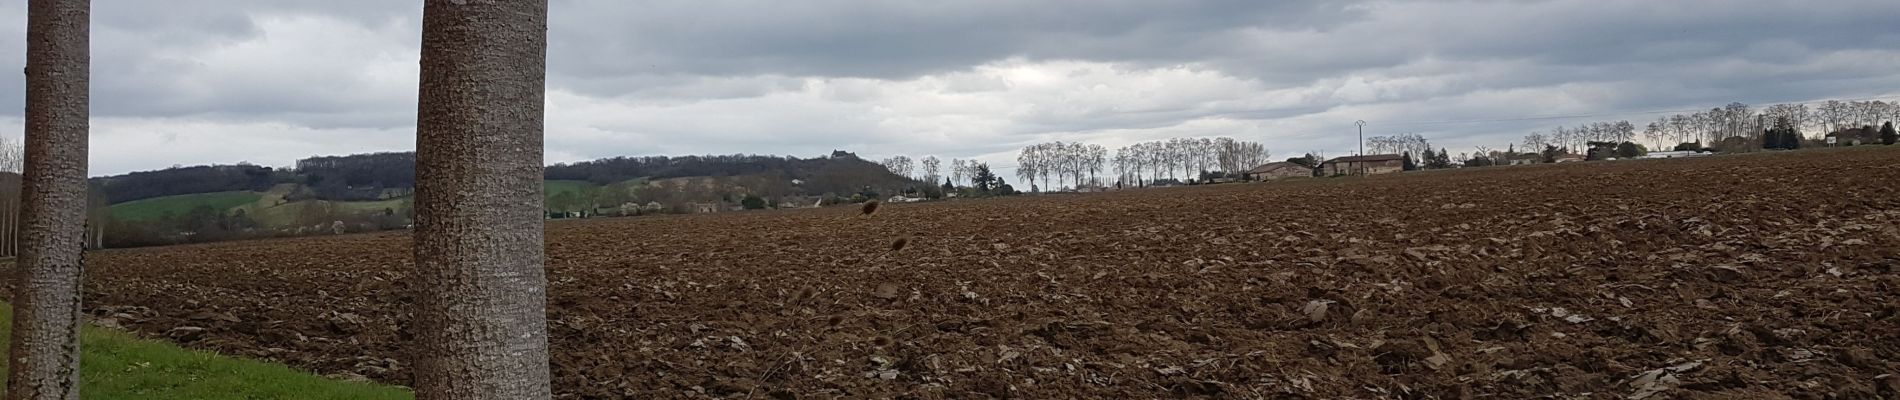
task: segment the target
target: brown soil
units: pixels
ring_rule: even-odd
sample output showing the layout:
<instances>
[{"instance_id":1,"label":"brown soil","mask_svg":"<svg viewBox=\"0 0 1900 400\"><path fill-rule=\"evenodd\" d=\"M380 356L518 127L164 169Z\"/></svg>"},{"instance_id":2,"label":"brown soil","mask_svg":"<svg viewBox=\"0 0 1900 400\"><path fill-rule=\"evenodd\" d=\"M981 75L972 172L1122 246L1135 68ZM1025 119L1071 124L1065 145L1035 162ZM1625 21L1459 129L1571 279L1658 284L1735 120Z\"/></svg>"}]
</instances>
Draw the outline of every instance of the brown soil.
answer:
<instances>
[{"instance_id":1,"label":"brown soil","mask_svg":"<svg viewBox=\"0 0 1900 400\"><path fill-rule=\"evenodd\" d=\"M552 223L548 237L555 388L562 398L718 397L723 398L1131 398L1176 397L1293 398L1596 398L1894 398L1900 343L1895 298L1900 282L1900 150L1863 148L1678 160L1603 162L1058 196L887 205L868 218L857 207ZM404 383L404 269L410 265L407 234L390 233L93 252L88 257L86 307L95 321L199 348L282 362L328 374Z\"/></svg>"}]
</instances>

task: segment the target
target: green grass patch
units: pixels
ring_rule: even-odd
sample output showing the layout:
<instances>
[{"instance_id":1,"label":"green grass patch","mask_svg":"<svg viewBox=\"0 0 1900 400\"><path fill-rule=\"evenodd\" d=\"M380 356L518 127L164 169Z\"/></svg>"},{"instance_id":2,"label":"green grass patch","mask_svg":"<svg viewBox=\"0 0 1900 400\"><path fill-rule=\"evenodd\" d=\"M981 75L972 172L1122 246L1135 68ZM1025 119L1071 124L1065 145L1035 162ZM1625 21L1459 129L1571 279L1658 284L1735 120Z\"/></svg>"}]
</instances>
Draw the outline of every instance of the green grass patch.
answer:
<instances>
[{"instance_id":1,"label":"green grass patch","mask_svg":"<svg viewBox=\"0 0 1900 400\"><path fill-rule=\"evenodd\" d=\"M146 221L158 219L168 214L175 216L183 216L192 209L201 206L208 206L221 212L226 212L237 207L254 203L263 197L261 193L245 191L207 193L167 196L114 204L109 209L113 218L125 221Z\"/></svg>"},{"instance_id":2,"label":"green grass patch","mask_svg":"<svg viewBox=\"0 0 1900 400\"><path fill-rule=\"evenodd\" d=\"M81 397L90 399L412 399L412 393L399 388L368 383L338 381L300 372L283 365L223 356L211 353L181 348L168 343L137 338L125 332L87 326L81 330ZM0 305L0 338L10 338L11 318L10 306ZM5 363L0 363L0 373L4 373Z\"/></svg>"},{"instance_id":3,"label":"green grass patch","mask_svg":"<svg viewBox=\"0 0 1900 400\"><path fill-rule=\"evenodd\" d=\"M544 192L545 199L551 199L560 194L565 193L569 193L577 198L583 196L586 192L600 186L588 181L574 180L549 180L545 181Z\"/></svg>"}]
</instances>

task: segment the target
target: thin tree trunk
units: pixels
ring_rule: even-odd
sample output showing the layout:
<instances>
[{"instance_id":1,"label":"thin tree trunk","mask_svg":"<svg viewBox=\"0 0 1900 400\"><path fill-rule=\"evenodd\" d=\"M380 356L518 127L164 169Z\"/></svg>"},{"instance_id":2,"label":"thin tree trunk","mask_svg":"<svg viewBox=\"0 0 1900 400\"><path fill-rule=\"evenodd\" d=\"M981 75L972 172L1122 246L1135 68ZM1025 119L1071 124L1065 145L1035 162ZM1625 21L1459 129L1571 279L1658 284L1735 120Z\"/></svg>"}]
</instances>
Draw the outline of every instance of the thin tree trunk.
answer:
<instances>
[{"instance_id":1,"label":"thin tree trunk","mask_svg":"<svg viewBox=\"0 0 1900 400\"><path fill-rule=\"evenodd\" d=\"M5 218L6 222L5 233L6 241L3 245L5 246L5 252L8 257L18 257L17 246L19 238L19 220L20 213L19 201L22 196L21 187L16 185L9 194L6 204L6 213Z\"/></svg>"},{"instance_id":2,"label":"thin tree trunk","mask_svg":"<svg viewBox=\"0 0 1900 400\"><path fill-rule=\"evenodd\" d=\"M20 197L17 189L10 188L5 191L5 198L0 200L0 255L7 257L13 257L12 245L15 225L13 221L19 215L14 203Z\"/></svg>"},{"instance_id":3,"label":"thin tree trunk","mask_svg":"<svg viewBox=\"0 0 1900 400\"><path fill-rule=\"evenodd\" d=\"M21 211L21 206L20 201L23 197L23 181L21 186L17 188L9 203L10 208L8 218L9 229L8 236L8 255L15 257L19 257L19 252L20 234L22 230L20 221Z\"/></svg>"},{"instance_id":4,"label":"thin tree trunk","mask_svg":"<svg viewBox=\"0 0 1900 400\"><path fill-rule=\"evenodd\" d=\"M418 123L415 253L416 269L408 278L417 293L414 317L414 386L418 399L546 399L551 397L545 306L547 293L543 261L543 135L547 0L427 0L424 12Z\"/></svg>"},{"instance_id":5,"label":"thin tree trunk","mask_svg":"<svg viewBox=\"0 0 1900 400\"><path fill-rule=\"evenodd\" d=\"M4 226L0 228L5 230L0 233L0 237L4 237L4 243L0 243L0 252L4 252L5 256L10 257L16 256L13 245L17 239L17 224L15 220L19 217L17 201L21 198L18 186L9 190L7 194L7 199L4 200L5 206L4 215L0 215L0 220L4 220Z\"/></svg>"},{"instance_id":6,"label":"thin tree trunk","mask_svg":"<svg viewBox=\"0 0 1900 400\"><path fill-rule=\"evenodd\" d=\"M87 206L86 174L89 107L89 0L32 0L28 6L25 151L21 212L23 251L16 260L13 327L9 361L8 399L78 399L81 262Z\"/></svg>"},{"instance_id":7,"label":"thin tree trunk","mask_svg":"<svg viewBox=\"0 0 1900 400\"><path fill-rule=\"evenodd\" d=\"M18 258L20 252L21 233L24 228L21 226L20 213L22 206L17 198L13 205L14 210L12 214L12 240L9 245L11 246L11 254ZM24 196L24 182L22 182L21 196L22 200Z\"/></svg>"}]
</instances>

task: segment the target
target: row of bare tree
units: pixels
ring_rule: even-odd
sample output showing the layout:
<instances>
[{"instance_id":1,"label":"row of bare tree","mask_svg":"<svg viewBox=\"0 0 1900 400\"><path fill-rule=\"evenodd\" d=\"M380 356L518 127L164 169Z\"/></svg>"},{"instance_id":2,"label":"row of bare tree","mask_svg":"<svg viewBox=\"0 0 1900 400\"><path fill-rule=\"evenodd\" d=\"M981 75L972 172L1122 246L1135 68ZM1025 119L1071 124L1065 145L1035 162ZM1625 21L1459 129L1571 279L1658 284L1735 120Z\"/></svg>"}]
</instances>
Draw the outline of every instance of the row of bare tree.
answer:
<instances>
[{"instance_id":1,"label":"row of bare tree","mask_svg":"<svg viewBox=\"0 0 1900 400\"><path fill-rule=\"evenodd\" d=\"M1139 143L1118 149L1112 160L1118 176L1117 183L1126 186L1144 186L1162 180L1164 175L1170 180L1179 180L1184 176L1188 179L1198 179L1202 172L1216 172L1226 175L1236 175L1267 162L1271 154L1261 143L1220 137L1216 138L1179 138Z\"/></svg>"},{"instance_id":2,"label":"row of bare tree","mask_svg":"<svg viewBox=\"0 0 1900 400\"><path fill-rule=\"evenodd\" d=\"M1633 140L1636 136L1635 126L1628 121L1616 121L1614 122L1597 122L1580 125L1574 128L1555 127L1549 135L1539 132L1534 132L1525 136L1522 143L1527 151L1536 151L1549 146L1571 149L1581 149L1590 142L1621 142Z\"/></svg>"},{"instance_id":3,"label":"row of bare tree","mask_svg":"<svg viewBox=\"0 0 1900 400\"><path fill-rule=\"evenodd\" d=\"M955 186L961 186L972 183L967 180L976 176L980 164L975 160L952 159L948 165L943 165L942 160L935 156L926 156L919 160L914 160L907 156L900 155L880 160L879 163L892 173L903 177L933 184L938 184L947 180ZM921 171L915 169L919 166L923 167Z\"/></svg>"},{"instance_id":4,"label":"row of bare tree","mask_svg":"<svg viewBox=\"0 0 1900 400\"><path fill-rule=\"evenodd\" d=\"M1754 138L1783 118L1799 131L1814 133L1806 136L1812 137L1843 129L1877 125L1884 121L1900 120L1900 104L1881 101L1850 101L1830 100L1812 105L1805 103L1779 104L1757 109L1739 102L1699 112L1661 116L1645 125L1639 133L1636 126L1628 121L1600 122L1586 124L1573 128L1557 127L1549 133L1535 132L1525 136L1522 143L1528 149L1540 149L1547 145L1573 149L1583 148L1589 142L1619 142L1640 140L1656 149L1668 149L1680 143L1698 142L1712 145L1733 137Z\"/></svg>"},{"instance_id":5,"label":"row of bare tree","mask_svg":"<svg viewBox=\"0 0 1900 400\"><path fill-rule=\"evenodd\" d=\"M1366 138L1366 145L1370 154L1406 154L1421 158L1435 150L1429 141L1421 135L1409 133L1389 136L1378 136Z\"/></svg>"},{"instance_id":6,"label":"row of bare tree","mask_svg":"<svg viewBox=\"0 0 1900 400\"><path fill-rule=\"evenodd\" d=\"M1034 144L1023 147L1017 157L1016 175L1021 182L1029 183L1033 192L1061 188L1103 187L1113 184L1132 186L1143 185L1162 180L1198 179L1201 172L1215 172L1223 174L1239 174L1268 161L1270 154L1261 143L1221 138L1182 138L1140 143L1117 149L1111 157L1107 148L1096 144L1060 141ZM920 174L914 168L917 163L907 156L900 155L880 160L880 164L895 174L928 182L937 182L946 178L958 185L975 176L978 163L974 160L952 159L947 169L942 167L937 156L925 156L921 163L923 169ZM1111 165L1117 175L1106 181L1103 176Z\"/></svg>"},{"instance_id":7,"label":"row of bare tree","mask_svg":"<svg viewBox=\"0 0 1900 400\"><path fill-rule=\"evenodd\" d=\"M1030 183L1031 191L1052 190L1066 185L1071 187L1102 186L1097 176L1102 171L1107 154L1106 148L1099 145L1076 142L1070 143L1057 141L1026 146L1019 152L1016 174L1023 182ZM1036 184L1038 177L1042 183Z\"/></svg>"}]
</instances>

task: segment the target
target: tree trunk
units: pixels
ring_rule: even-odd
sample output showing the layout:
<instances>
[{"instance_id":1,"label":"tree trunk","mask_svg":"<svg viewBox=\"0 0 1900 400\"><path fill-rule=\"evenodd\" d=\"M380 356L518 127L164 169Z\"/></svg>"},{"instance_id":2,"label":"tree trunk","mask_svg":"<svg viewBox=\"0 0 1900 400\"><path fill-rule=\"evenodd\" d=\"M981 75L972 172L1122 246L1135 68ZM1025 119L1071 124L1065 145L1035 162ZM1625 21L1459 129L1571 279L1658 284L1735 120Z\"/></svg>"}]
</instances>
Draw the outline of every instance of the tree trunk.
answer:
<instances>
[{"instance_id":1,"label":"tree trunk","mask_svg":"<svg viewBox=\"0 0 1900 400\"><path fill-rule=\"evenodd\" d=\"M546 284L543 262L543 133L547 14L547 0L427 0L424 11L417 140L415 271L407 279L417 292L414 316L414 387L418 399L546 399L551 397L545 312Z\"/></svg>"},{"instance_id":2,"label":"tree trunk","mask_svg":"<svg viewBox=\"0 0 1900 400\"><path fill-rule=\"evenodd\" d=\"M0 198L0 256L11 257L15 256L12 250L12 244L14 240L15 224L13 220L18 217L18 210L13 203L21 197L17 187L4 189L4 198Z\"/></svg>"},{"instance_id":3,"label":"tree trunk","mask_svg":"<svg viewBox=\"0 0 1900 400\"><path fill-rule=\"evenodd\" d=\"M32 0L28 6L25 150L21 213L22 251L17 258L7 398L12 399L78 399L81 260L87 204L86 174L89 107L89 0Z\"/></svg>"}]
</instances>

